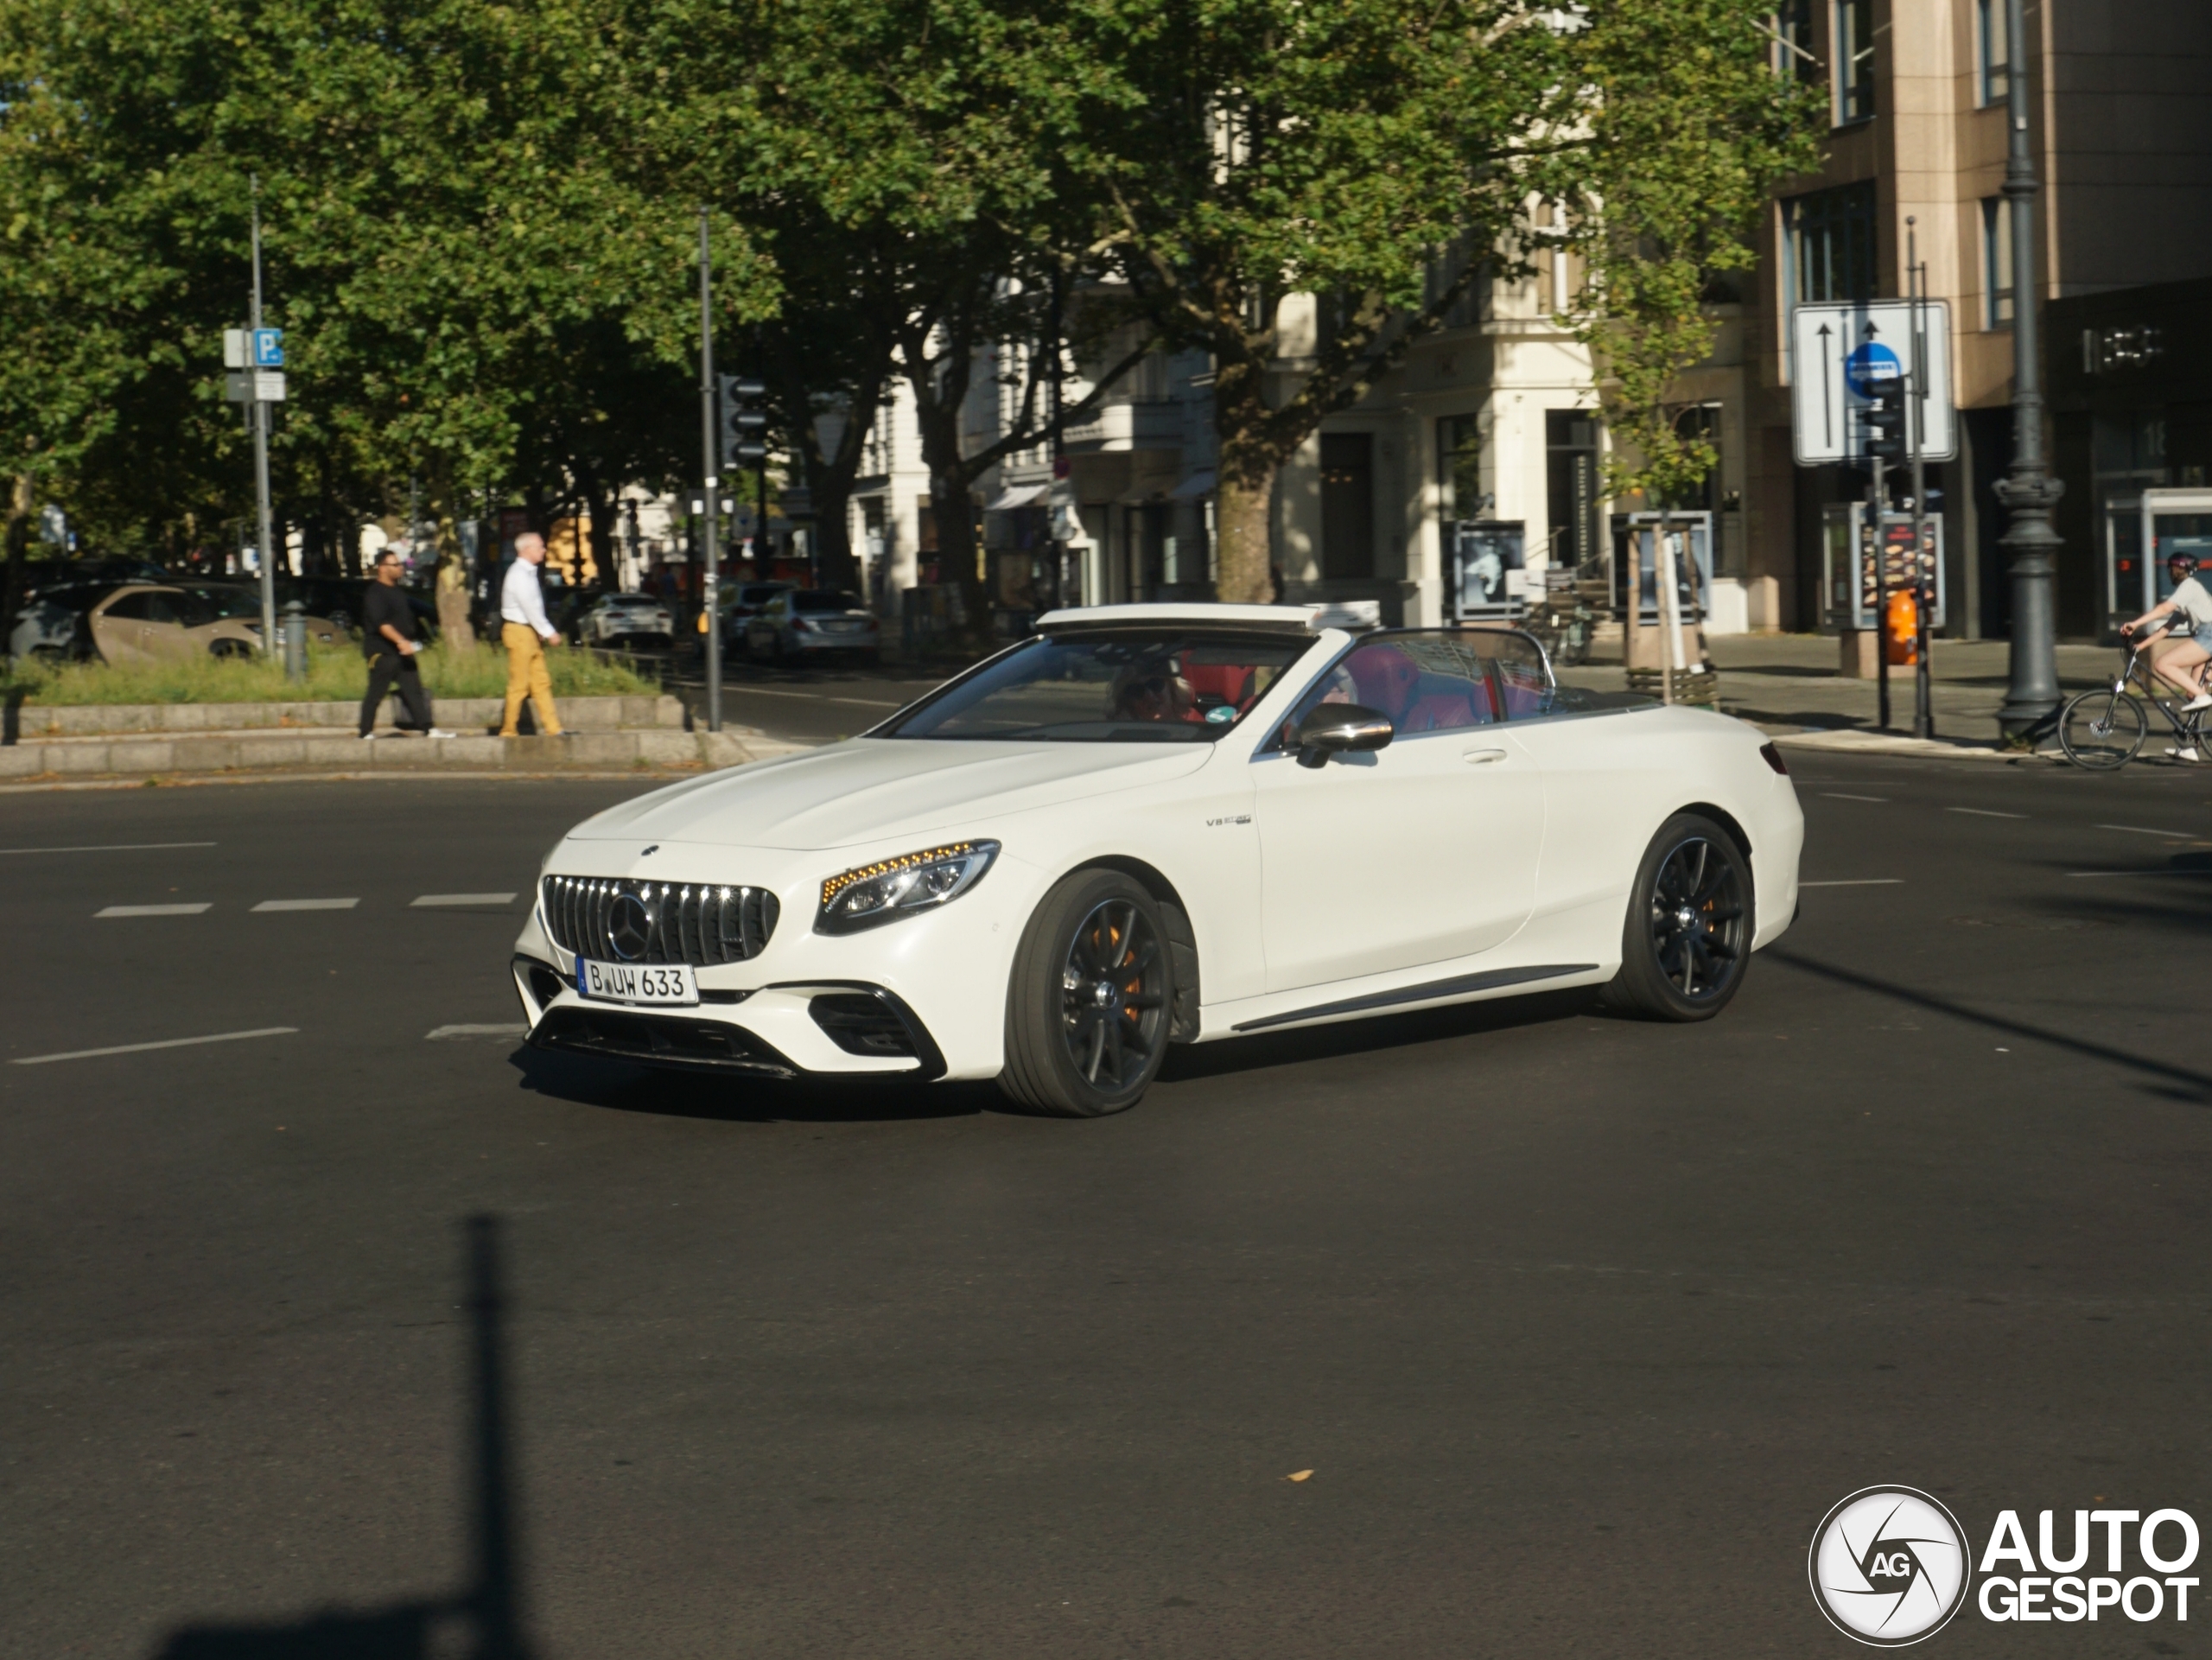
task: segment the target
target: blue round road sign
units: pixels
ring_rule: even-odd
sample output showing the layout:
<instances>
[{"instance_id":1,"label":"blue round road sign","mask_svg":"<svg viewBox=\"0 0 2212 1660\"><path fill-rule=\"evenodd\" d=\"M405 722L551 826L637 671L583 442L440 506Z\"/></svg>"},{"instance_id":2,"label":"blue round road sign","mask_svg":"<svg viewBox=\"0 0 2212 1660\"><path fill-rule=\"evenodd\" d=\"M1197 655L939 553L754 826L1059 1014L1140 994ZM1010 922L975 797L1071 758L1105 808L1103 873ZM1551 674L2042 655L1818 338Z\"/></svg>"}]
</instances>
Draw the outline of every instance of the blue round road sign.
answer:
<instances>
[{"instance_id":1,"label":"blue round road sign","mask_svg":"<svg viewBox=\"0 0 2212 1660\"><path fill-rule=\"evenodd\" d=\"M1881 385L1899 379L1903 373L1900 359L1889 347L1871 340L1854 349L1846 360L1845 372L1848 385L1861 398L1871 398Z\"/></svg>"}]
</instances>

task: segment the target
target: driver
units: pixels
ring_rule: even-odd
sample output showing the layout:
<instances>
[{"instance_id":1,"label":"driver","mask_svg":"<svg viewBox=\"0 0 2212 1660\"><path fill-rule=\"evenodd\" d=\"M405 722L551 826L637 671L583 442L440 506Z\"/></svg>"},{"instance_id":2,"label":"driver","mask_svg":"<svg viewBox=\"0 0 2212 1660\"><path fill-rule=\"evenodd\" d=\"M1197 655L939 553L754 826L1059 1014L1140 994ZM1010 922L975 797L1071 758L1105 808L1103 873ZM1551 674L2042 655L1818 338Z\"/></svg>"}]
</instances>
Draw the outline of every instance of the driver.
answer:
<instances>
[{"instance_id":1,"label":"driver","mask_svg":"<svg viewBox=\"0 0 2212 1660\"><path fill-rule=\"evenodd\" d=\"M1171 662L1126 666L1116 675L1112 686L1112 719L1141 722L1189 722L1198 720L1196 693Z\"/></svg>"},{"instance_id":2,"label":"driver","mask_svg":"<svg viewBox=\"0 0 2212 1660\"><path fill-rule=\"evenodd\" d=\"M2204 666L2212 661L2212 595L2196 575L2199 562L2194 556L2178 552L2169 557L2166 566L2175 588L2168 598L2120 629L2124 639L2147 625L2178 613L2185 620L2190 633L2176 633L2152 646L2152 668L2156 674L2194 694L2192 700L2182 706L2183 713L2212 708L2212 692L2204 688Z\"/></svg>"}]
</instances>

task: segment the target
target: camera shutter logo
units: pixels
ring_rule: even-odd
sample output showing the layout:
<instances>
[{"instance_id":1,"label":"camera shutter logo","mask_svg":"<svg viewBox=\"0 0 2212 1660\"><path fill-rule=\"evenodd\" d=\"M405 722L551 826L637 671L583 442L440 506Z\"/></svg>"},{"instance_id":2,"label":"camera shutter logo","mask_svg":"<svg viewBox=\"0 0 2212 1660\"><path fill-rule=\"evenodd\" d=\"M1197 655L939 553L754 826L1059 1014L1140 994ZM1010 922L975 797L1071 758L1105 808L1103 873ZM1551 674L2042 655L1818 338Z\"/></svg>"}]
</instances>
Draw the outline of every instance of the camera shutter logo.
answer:
<instances>
[{"instance_id":1,"label":"camera shutter logo","mask_svg":"<svg viewBox=\"0 0 2212 1660\"><path fill-rule=\"evenodd\" d=\"M1808 1554L1808 1574L1815 1597L1824 1615L1845 1634L1869 1645L1896 1648L1916 1643L1940 1630L1965 1602L1971 1574L1964 1531L1939 1500L1912 1488L1884 1486L1862 1489L1837 1504L1816 1530Z\"/></svg>"}]
</instances>

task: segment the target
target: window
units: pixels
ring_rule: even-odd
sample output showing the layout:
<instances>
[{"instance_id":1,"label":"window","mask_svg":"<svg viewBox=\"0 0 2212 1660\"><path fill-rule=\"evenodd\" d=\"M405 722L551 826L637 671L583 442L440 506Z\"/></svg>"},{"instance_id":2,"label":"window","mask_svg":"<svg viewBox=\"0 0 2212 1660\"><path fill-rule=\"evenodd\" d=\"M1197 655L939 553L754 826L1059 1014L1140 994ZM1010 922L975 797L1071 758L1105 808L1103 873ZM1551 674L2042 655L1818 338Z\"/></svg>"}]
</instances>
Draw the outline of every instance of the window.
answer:
<instances>
[{"instance_id":1,"label":"window","mask_svg":"<svg viewBox=\"0 0 2212 1660\"><path fill-rule=\"evenodd\" d=\"M1869 118L1876 113L1874 73L1874 10L1872 0L1835 0L1833 24L1834 94L1834 124L1842 125Z\"/></svg>"},{"instance_id":2,"label":"window","mask_svg":"<svg viewBox=\"0 0 2212 1660\"><path fill-rule=\"evenodd\" d=\"M124 595L108 606L103 614L109 619L119 620L143 621L149 619L149 603L154 595L144 591Z\"/></svg>"},{"instance_id":3,"label":"window","mask_svg":"<svg viewBox=\"0 0 2212 1660\"><path fill-rule=\"evenodd\" d=\"M2010 209L2004 197L1986 198L1981 204L1983 225L1985 290L1984 327L1992 329L2011 326L2013 317L2015 280Z\"/></svg>"},{"instance_id":4,"label":"window","mask_svg":"<svg viewBox=\"0 0 2212 1660\"><path fill-rule=\"evenodd\" d=\"M1774 35L1774 67L1777 78L1811 80L1821 67L1815 49L1812 0L1789 0L1777 9L1772 19Z\"/></svg>"},{"instance_id":5,"label":"window","mask_svg":"<svg viewBox=\"0 0 2212 1660\"><path fill-rule=\"evenodd\" d=\"M1370 434L1323 434L1320 439L1321 468L1322 569L1328 579L1365 579L1374 576L1373 540L1374 518L1373 441Z\"/></svg>"},{"instance_id":6,"label":"window","mask_svg":"<svg viewBox=\"0 0 2212 1660\"><path fill-rule=\"evenodd\" d=\"M1985 105L2005 103L2009 96L2010 63L2009 18L2006 0L1977 0L1977 59L1980 102Z\"/></svg>"},{"instance_id":7,"label":"window","mask_svg":"<svg viewBox=\"0 0 2212 1660\"><path fill-rule=\"evenodd\" d=\"M1287 630L1243 635L1185 629L1126 627L1101 632L1077 630L1038 637L972 671L881 733L886 737L1018 741L1211 742L1230 732L1281 674L1313 647L1312 636Z\"/></svg>"},{"instance_id":8,"label":"window","mask_svg":"<svg viewBox=\"0 0 2212 1660\"><path fill-rule=\"evenodd\" d=\"M1785 203L1791 304L1861 301L1873 297L1876 264L1876 198L1872 181L1793 198Z\"/></svg>"},{"instance_id":9,"label":"window","mask_svg":"<svg viewBox=\"0 0 2212 1660\"><path fill-rule=\"evenodd\" d=\"M1483 434L1478 415L1444 417L1437 423L1441 517L1446 523L1484 518L1490 500L1482 488Z\"/></svg>"}]
</instances>

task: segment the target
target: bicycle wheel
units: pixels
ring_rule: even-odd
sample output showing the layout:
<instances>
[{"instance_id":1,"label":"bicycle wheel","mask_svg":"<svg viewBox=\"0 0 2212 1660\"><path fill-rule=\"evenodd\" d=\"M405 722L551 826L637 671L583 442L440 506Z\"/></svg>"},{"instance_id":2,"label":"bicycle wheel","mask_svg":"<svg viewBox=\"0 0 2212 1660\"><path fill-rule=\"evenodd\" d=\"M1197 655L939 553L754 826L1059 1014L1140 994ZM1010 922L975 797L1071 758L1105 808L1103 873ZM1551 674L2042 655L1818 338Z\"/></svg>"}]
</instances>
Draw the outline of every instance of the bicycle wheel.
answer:
<instances>
[{"instance_id":1,"label":"bicycle wheel","mask_svg":"<svg viewBox=\"0 0 2212 1660\"><path fill-rule=\"evenodd\" d=\"M2101 690L2079 695L2066 704L2059 722L2058 736L2063 753L2075 764L2089 770L2113 770L2126 765L2139 751L2149 728L2142 704L2132 695Z\"/></svg>"}]
</instances>

